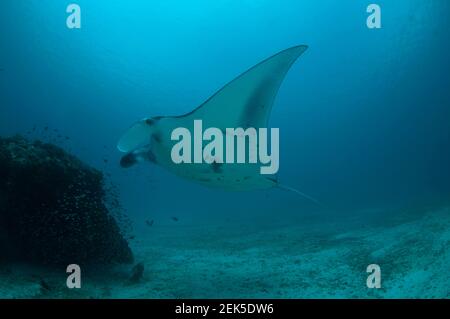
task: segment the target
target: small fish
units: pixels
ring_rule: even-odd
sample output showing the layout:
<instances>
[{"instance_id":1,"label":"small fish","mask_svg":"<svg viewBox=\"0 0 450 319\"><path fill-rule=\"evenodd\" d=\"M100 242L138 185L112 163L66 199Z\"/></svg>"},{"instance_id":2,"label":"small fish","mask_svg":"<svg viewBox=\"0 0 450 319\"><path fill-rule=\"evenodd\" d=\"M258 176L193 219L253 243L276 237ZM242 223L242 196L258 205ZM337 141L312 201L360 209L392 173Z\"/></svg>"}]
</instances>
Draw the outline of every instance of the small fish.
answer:
<instances>
[{"instance_id":1,"label":"small fish","mask_svg":"<svg viewBox=\"0 0 450 319\"><path fill-rule=\"evenodd\" d=\"M176 222L177 222L180 220L176 217L171 217L172 220Z\"/></svg>"},{"instance_id":2,"label":"small fish","mask_svg":"<svg viewBox=\"0 0 450 319\"><path fill-rule=\"evenodd\" d=\"M154 223L154 220L148 221L150 220L146 220L146 224L148 227L152 227Z\"/></svg>"},{"instance_id":3,"label":"small fish","mask_svg":"<svg viewBox=\"0 0 450 319\"><path fill-rule=\"evenodd\" d=\"M104 158L106 159L103 159L103 161L106 165L108 163L108 159Z\"/></svg>"},{"instance_id":4,"label":"small fish","mask_svg":"<svg viewBox=\"0 0 450 319\"><path fill-rule=\"evenodd\" d=\"M50 291L52 290L50 286L44 279L40 279L39 285L40 283L41 290L46 291Z\"/></svg>"}]
</instances>

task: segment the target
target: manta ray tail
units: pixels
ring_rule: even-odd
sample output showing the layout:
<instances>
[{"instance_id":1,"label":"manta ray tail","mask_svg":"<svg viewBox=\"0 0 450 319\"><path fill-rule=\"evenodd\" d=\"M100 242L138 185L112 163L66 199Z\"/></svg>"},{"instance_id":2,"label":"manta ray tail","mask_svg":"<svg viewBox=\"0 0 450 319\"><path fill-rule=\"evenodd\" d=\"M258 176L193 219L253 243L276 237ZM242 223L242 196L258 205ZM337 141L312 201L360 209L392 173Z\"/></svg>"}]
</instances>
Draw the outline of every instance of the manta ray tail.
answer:
<instances>
[{"instance_id":1,"label":"manta ray tail","mask_svg":"<svg viewBox=\"0 0 450 319\"><path fill-rule=\"evenodd\" d=\"M277 184L277 187L281 189L295 193L307 199L321 207L324 207L324 205L317 200L310 196L296 189L285 185L279 184Z\"/></svg>"}]
</instances>

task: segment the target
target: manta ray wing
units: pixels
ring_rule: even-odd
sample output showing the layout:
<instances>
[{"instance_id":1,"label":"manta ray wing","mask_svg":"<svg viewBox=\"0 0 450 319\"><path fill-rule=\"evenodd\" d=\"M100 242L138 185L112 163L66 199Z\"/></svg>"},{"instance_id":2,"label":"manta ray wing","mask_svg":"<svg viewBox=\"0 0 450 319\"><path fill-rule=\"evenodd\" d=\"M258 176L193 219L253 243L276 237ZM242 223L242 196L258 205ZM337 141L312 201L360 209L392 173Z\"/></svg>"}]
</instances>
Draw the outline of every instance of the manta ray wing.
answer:
<instances>
[{"instance_id":1,"label":"manta ray wing","mask_svg":"<svg viewBox=\"0 0 450 319\"><path fill-rule=\"evenodd\" d=\"M307 46L301 45L284 50L258 64L231 81L196 109L191 112L180 117L190 121L197 119L202 119L205 127L215 127L223 129L228 127L232 128L241 127L245 128L250 127L260 128L268 126L268 121L274 100L285 76L296 59L306 51Z\"/></svg>"}]
</instances>

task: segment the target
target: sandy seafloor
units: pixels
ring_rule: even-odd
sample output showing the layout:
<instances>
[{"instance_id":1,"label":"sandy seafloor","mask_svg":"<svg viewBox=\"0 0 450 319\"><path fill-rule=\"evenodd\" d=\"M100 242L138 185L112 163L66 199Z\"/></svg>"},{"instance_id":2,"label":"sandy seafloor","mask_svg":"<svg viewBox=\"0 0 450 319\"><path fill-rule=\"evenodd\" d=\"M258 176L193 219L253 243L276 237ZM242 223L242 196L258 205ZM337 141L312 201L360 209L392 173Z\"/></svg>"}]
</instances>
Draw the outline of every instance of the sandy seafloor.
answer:
<instances>
[{"instance_id":1,"label":"sandy seafloor","mask_svg":"<svg viewBox=\"0 0 450 319\"><path fill-rule=\"evenodd\" d=\"M25 265L2 265L0 269L0 297L5 298L376 298L450 298L450 208L409 213L388 212L384 214L368 212L360 217L328 218L318 215L303 218L303 222L288 225L281 222L261 225L231 221L215 226L207 225L185 225L182 220L171 225L155 225L131 242L137 260L146 263L143 281L135 285L127 283L131 266L82 270L82 289L69 290L65 285L65 269L31 268ZM382 272L382 289L368 289L366 285L366 266L371 263L379 264ZM51 288L43 289L39 283L43 278Z\"/></svg>"}]
</instances>

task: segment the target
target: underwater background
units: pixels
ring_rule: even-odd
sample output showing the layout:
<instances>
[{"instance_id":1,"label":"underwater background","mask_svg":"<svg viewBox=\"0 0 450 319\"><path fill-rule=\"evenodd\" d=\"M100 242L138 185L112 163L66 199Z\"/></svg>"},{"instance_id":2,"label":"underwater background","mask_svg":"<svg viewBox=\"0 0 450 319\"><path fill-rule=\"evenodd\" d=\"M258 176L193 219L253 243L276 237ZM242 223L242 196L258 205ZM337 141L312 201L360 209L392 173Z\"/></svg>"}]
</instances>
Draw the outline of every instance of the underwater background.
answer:
<instances>
[{"instance_id":1,"label":"underwater background","mask_svg":"<svg viewBox=\"0 0 450 319\"><path fill-rule=\"evenodd\" d=\"M448 298L450 294L448 268L450 261L450 91L450 3L446 0L419 0L375 1L382 9L382 29L368 29L366 25L368 1L237 0L147 1L76 0L82 11L82 28L74 31L65 27L68 1L38 0L0 1L0 137L19 135L55 144L106 174L107 181L116 185L120 203L133 226L129 242L136 261L145 264L145 274L140 284L125 284L130 266L89 270L79 291L65 288L65 270L20 264L0 272L0 297L67 298L80 297L113 298L331 298L400 297ZM310 46L288 72L274 104L269 126L280 128L280 182L296 188L326 204L326 209L288 192L277 189L236 193L210 189L181 179L148 162L129 169L121 169L117 140L130 125L143 117L184 114L194 109L229 81L262 60L282 50L300 44ZM366 266L375 263L381 265L383 282L382 289L366 288ZM53 289L44 289L32 279L35 273L51 282Z\"/></svg>"}]
</instances>

